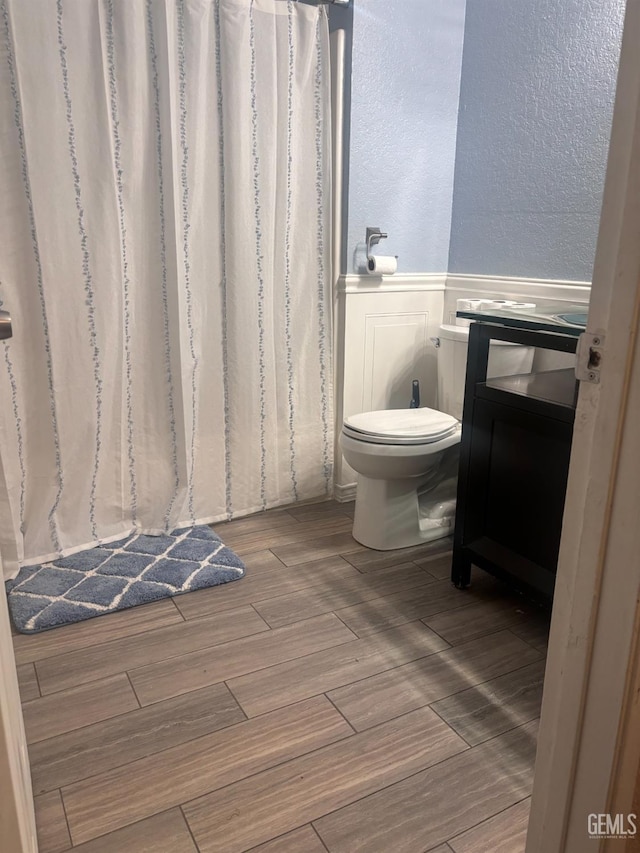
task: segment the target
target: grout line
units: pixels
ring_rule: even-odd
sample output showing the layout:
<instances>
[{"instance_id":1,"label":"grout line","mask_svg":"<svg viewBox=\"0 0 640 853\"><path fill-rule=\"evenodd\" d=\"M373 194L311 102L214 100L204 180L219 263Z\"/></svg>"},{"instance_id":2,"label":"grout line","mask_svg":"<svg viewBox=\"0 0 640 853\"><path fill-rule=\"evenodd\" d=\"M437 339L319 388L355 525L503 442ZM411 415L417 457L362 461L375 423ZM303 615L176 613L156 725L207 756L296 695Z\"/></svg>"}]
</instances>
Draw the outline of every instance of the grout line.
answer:
<instances>
[{"instance_id":1,"label":"grout line","mask_svg":"<svg viewBox=\"0 0 640 853\"><path fill-rule=\"evenodd\" d=\"M40 685L39 677L36 665L36 661L33 661L32 664L34 672L37 687L39 696L39 699L43 697L42 691Z\"/></svg>"},{"instance_id":2,"label":"grout line","mask_svg":"<svg viewBox=\"0 0 640 853\"><path fill-rule=\"evenodd\" d=\"M338 621L344 625L353 635L353 638L347 642L351 642L357 640L361 640L364 638L359 637L356 633L340 616L335 610L330 611L330 613L335 616Z\"/></svg>"},{"instance_id":3,"label":"grout line","mask_svg":"<svg viewBox=\"0 0 640 853\"><path fill-rule=\"evenodd\" d=\"M330 697L327 692L322 694L328 701L349 727L354 734L358 734L358 732L347 718L343 712L341 711Z\"/></svg>"},{"instance_id":4,"label":"grout line","mask_svg":"<svg viewBox=\"0 0 640 853\"><path fill-rule=\"evenodd\" d=\"M250 718L246 712L239 699L232 689L227 681L222 682L223 683L233 698L244 717L244 721L240 720L238 723L247 721L254 718Z\"/></svg>"},{"instance_id":5,"label":"grout line","mask_svg":"<svg viewBox=\"0 0 640 853\"><path fill-rule=\"evenodd\" d=\"M71 832L70 825L67 813L63 795L62 794L62 788L57 789L59 796L60 802L66 825L70 844L73 849L74 844L73 839Z\"/></svg>"},{"instance_id":6,"label":"grout line","mask_svg":"<svg viewBox=\"0 0 640 853\"><path fill-rule=\"evenodd\" d=\"M130 686L133 692L135 698L138 704L139 709L142 709L142 703L141 703L130 676L129 672L125 670L125 675Z\"/></svg>"},{"instance_id":7,"label":"grout line","mask_svg":"<svg viewBox=\"0 0 640 853\"><path fill-rule=\"evenodd\" d=\"M178 613L183 621L187 621L185 616L180 609L175 599L175 596L171 596L170 599Z\"/></svg>"},{"instance_id":8,"label":"grout line","mask_svg":"<svg viewBox=\"0 0 640 853\"><path fill-rule=\"evenodd\" d=\"M313 821L308 825L310 825L312 829L318 838L324 849L329 853L329 849L320 835L320 834L315 825L315 821Z\"/></svg>"},{"instance_id":9,"label":"grout line","mask_svg":"<svg viewBox=\"0 0 640 853\"><path fill-rule=\"evenodd\" d=\"M432 705L441 700L438 699L426 706L458 737L465 743L466 743L469 748L473 748L474 744L471 744L460 732L455 729L453 725L448 722ZM448 697L441 697L444 698L450 698ZM476 746L480 744L475 744Z\"/></svg>"},{"instance_id":10,"label":"grout line","mask_svg":"<svg viewBox=\"0 0 640 853\"><path fill-rule=\"evenodd\" d=\"M450 846L449 842L457 839L466 833L481 826L486 823L526 800L531 798L531 794L526 796L493 814L487 817L470 827L455 835L450 837L447 841L448 846Z\"/></svg>"},{"instance_id":11,"label":"grout line","mask_svg":"<svg viewBox=\"0 0 640 853\"><path fill-rule=\"evenodd\" d=\"M442 651L445 651L454 647L445 637L426 624L424 618L431 618L429 617L424 617L419 620L425 627L444 642L447 644L447 649L443 649Z\"/></svg>"},{"instance_id":12,"label":"grout line","mask_svg":"<svg viewBox=\"0 0 640 853\"><path fill-rule=\"evenodd\" d=\"M260 613L253 602L250 602L248 606L252 609L257 616L266 626L269 631L274 630L273 626ZM262 633L267 633L267 631L263 631ZM317 615L323 615L322 613ZM257 602L258 604L261 602Z\"/></svg>"},{"instance_id":13,"label":"grout line","mask_svg":"<svg viewBox=\"0 0 640 853\"><path fill-rule=\"evenodd\" d=\"M548 649L543 650L535 645L529 641L518 635L516 632L512 630L514 626L510 626L505 630L509 630L515 637L523 642L534 650L538 652L541 656L546 658L548 653Z\"/></svg>"},{"instance_id":14,"label":"grout line","mask_svg":"<svg viewBox=\"0 0 640 853\"><path fill-rule=\"evenodd\" d=\"M191 838L195 847L196 851L201 851L197 843L197 842L185 813L184 812L182 804L181 803L178 807Z\"/></svg>"},{"instance_id":15,"label":"grout line","mask_svg":"<svg viewBox=\"0 0 640 853\"><path fill-rule=\"evenodd\" d=\"M417 563L418 560L432 562L438 559L451 556L453 552L449 549L430 554L428 552L425 556L417 555L410 556L406 554L402 555L398 555L398 563L405 562L412 562ZM352 565L364 574L374 574L379 570L392 567L393 563L388 566L379 566L368 572L353 564ZM365 547L367 546L363 546L358 552L354 551L346 552L347 554L360 553L368 551L374 554L385 553L374 551ZM348 556L344 558L349 562ZM365 562L364 569L368 565ZM423 565L418 567L424 569Z\"/></svg>"}]
</instances>

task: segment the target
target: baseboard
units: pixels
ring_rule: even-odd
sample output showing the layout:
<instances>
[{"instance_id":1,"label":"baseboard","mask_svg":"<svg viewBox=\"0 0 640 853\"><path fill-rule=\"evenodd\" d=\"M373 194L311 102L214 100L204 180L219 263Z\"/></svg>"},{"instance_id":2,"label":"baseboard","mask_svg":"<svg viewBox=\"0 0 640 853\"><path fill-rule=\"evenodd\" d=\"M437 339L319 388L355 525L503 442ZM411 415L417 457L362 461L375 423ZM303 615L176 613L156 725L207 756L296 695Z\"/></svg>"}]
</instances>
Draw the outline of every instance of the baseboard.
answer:
<instances>
[{"instance_id":1,"label":"baseboard","mask_svg":"<svg viewBox=\"0 0 640 853\"><path fill-rule=\"evenodd\" d=\"M584 303L589 301L591 288L591 282L582 281L554 280L483 275L447 274L446 279L446 292L477 292L479 296L487 294L506 296L517 296L526 295L531 297L551 300Z\"/></svg>"},{"instance_id":2,"label":"baseboard","mask_svg":"<svg viewBox=\"0 0 640 853\"><path fill-rule=\"evenodd\" d=\"M344 503L353 501L356 497L356 493L357 483L352 483L344 485L335 484L334 489L334 498L337 502Z\"/></svg>"}]
</instances>

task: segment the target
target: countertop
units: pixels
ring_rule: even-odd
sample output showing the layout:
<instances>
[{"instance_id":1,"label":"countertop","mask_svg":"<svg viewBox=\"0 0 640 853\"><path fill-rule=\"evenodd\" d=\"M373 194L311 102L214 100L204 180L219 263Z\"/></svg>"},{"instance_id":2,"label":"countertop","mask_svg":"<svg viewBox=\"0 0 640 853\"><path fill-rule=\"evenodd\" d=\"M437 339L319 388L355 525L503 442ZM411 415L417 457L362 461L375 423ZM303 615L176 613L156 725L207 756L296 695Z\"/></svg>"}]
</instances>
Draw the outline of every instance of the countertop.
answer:
<instances>
[{"instance_id":1,"label":"countertop","mask_svg":"<svg viewBox=\"0 0 640 853\"><path fill-rule=\"evenodd\" d=\"M474 311L460 310L455 313L457 317L473 320L477 322L495 323L507 327L528 329L535 331L543 331L577 337L585 331L588 314L588 304L557 303L549 303L536 309L522 310L506 308L494 308Z\"/></svg>"}]
</instances>

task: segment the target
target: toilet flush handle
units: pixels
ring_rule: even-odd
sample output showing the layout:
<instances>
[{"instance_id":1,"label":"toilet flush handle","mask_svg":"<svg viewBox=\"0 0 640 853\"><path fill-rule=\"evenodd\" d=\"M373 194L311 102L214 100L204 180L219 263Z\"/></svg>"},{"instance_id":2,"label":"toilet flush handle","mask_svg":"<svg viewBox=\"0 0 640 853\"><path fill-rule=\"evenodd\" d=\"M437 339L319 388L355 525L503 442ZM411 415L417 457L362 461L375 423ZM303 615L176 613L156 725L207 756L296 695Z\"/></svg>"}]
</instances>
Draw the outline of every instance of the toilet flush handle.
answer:
<instances>
[{"instance_id":1,"label":"toilet flush handle","mask_svg":"<svg viewBox=\"0 0 640 853\"><path fill-rule=\"evenodd\" d=\"M431 337L430 340L434 346L435 348L439 348L441 344L440 339L439 337Z\"/></svg>"}]
</instances>

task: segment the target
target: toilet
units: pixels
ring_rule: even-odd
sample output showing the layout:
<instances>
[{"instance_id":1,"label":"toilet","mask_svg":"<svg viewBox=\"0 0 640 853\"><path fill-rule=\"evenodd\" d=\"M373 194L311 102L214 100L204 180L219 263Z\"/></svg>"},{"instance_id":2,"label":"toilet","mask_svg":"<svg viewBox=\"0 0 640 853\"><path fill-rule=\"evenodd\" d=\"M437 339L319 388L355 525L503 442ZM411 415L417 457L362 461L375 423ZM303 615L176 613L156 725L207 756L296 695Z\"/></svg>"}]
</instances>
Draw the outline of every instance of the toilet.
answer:
<instances>
[{"instance_id":1,"label":"toilet","mask_svg":"<svg viewBox=\"0 0 640 853\"><path fill-rule=\"evenodd\" d=\"M345 419L340 438L340 443L345 460L358 474L353 536L360 544L381 551L414 546L452 534L454 526L459 450L469 328L464 326L442 325L434 342L438 355L438 410L425 408L383 410L356 414ZM534 350L508 342L491 341L487 377L530 373Z\"/></svg>"}]
</instances>

